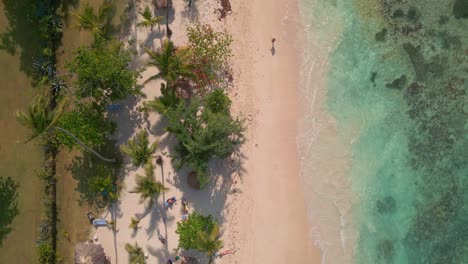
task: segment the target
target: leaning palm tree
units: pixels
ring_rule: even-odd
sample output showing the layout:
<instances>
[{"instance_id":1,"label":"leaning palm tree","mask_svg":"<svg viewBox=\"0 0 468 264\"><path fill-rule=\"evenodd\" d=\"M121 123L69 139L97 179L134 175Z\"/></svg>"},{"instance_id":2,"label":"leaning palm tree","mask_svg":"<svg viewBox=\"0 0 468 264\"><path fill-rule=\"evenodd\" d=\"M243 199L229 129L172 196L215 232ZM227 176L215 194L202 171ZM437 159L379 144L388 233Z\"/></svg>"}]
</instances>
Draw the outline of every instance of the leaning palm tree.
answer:
<instances>
[{"instance_id":1,"label":"leaning palm tree","mask_svg":"<svg viewBox=\"0 0 468 264\"><path fill-rule=\"evenodd\" d=\"M63 132L69 136L78 144L102 160L108 162L115 162L115 159L109 159L104 157L81 141L73 134L69 131L56 125L63 114L67 101L66 99L60 101L53 110L50 106L50 102L45 96L39 95L33 104L28 107L28 111L26 112L17 111L16 115L19 122L23 125L29 128L32 132L26 142L40 136L46 138L56 131Z\"/></svg>"},{"instance_id":2,"label":"leaning palm tree","mask_svg":"<svg viewBox=\"0 0 468 264\"><path fill-rule=\"evenodd\" d=\"M105 35L105 28L108 17L111 10L111 6L105 2L98 10L96 14L93 8L88 2L81 13L72 13L77 19L78 23L77 26L81 29L88 30L92 32L96 36L101 36Z\"/></svg>"},{"instance_id":3,"label":"leaning palm tree","mask_svg":"<svg viewBox=\"0 0 468 264\"><path fill-rule=\"evenodd\" d=\"M158 26L159 31L161 31L160 25L164 18L163 16L153 16L151 10L149 6L146 6L143 12L140 12L140 13L144 20L136 25L142 27L146 28L150 27L152 32L155 25L159 25Z\"/></svg>"},{"instance_id":4,"label":"leaning palm tree","mask_svg":"<svg viewBox=\"0 0 468 264\"><path fill-rule=\"evenodd\" d=\"M153 142L151 145L149 144L148 133L146 130L142 130L136 135L128 141L127 145L122 145L121 150L132 158L132 163L136 166L140 166L146 164L154 153L156 152L159 142L157 141Z\"/></svg>"},{"instance_id":5,"label":"leaning palm tree","mask_svg":"<svg viewBox=\"0 0 468 264\"><path fill-rule=\"evenodd\" d=\"M210 233L209 233L205 231L201 231L197 233L196 246L198 250L205 253L209 258L209 263L211 263L213 259L213 255L219 250L222 248L222 240L219 239L219 228L217 223L215 223Z\"/></svg>"},{"instance_id":6,"label":"leaning palm tree","mask_svg":"<svg viewBox=\"0 0 468 264\"><path fill-rule=\"evenodd\" d=\"M148 62L148 66L153 66L159 69L159 73L149 78L146 82L157 79L162 79L166 80L168 87L175 83L178 78L190 78L194 77L192 69L188 62L190 57L191 51L185 47L181 47L176 49L174 43L168 39L164 39L161 48L157 52L144 48L150 57L151 61Z\"/></svg>"},{"instance_id":7,"label":"leaning palm tree","mask_svg":"<svg viewBox=\"0 0 468 264\"><path fill-rule=\"evenodd\" d=\"M129 263L132 264L146 264L146 259L142 248L138 246L138 245L135 241L135 245L132 245L128 243L125 244L125 248L129 255Z\"/></svg>"},{"instance_id":8,"label":"leaning palm tree","mask_svg":"<svg viewBox=\"0 0 468 264\"><path fill-rule=\"evenodd\" d=\"M145 167L145 176L137 175L137 185L130 193L140 193L140 203L147 201L147 208L150 208L154 203L156 199L157 195L168 189L163 187L162 183L155 180L154 177L154 166L150 161Z\"/></svg>"}]
</instances>

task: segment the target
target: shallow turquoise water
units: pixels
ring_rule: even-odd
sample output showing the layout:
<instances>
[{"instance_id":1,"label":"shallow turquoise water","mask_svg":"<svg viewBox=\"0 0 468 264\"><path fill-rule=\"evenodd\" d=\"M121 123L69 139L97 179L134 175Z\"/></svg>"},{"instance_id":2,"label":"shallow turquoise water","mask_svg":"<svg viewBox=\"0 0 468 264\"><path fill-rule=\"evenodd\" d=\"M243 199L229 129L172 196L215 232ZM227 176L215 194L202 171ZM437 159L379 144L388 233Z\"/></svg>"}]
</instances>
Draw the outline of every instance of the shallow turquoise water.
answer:
<instances>
[{"instance_id":1,"label":"shallow turquoise water","mask_svg":"<svg viewBox=\"0 0 468 264\"><path fill-rule=\"evenodd\" d=\"M339 26L341 34L336 39L328 60L326 107L336 121L340 136L344 138L351 137L350 133L358 133L351 146L350 167L346 175L355 198L350 221L357 234L352 259L356 263L468 263L468 152L468 1L412 0L403 1L391 0L303 0L302 8L310 8L310 12L304 12L317 29L314 36L326 44L326 40ZM332 253L325 263L335 263Z\"/></svg>"}]
</instances>

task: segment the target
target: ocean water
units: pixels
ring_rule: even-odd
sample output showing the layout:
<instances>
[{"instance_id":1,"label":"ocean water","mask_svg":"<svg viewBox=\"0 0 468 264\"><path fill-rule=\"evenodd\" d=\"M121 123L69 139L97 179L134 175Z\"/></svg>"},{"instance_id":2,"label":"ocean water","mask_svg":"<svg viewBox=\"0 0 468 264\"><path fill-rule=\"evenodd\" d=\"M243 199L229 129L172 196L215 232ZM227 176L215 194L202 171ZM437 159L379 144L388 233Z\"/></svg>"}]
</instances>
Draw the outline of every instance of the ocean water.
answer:
<instances>
[{"instance_id":1,"label":"ocean water","mask_svg":"<svg viewBox=\"0 0 468 264\"><path fill-rule=\"evenodd\" d=\"M313 229L311 234L323 253L323 263L468 263L468 10L468 0L301 0L301 11L305 26L303 33L305 40L302 87L309 113L301 126L303 133L299 140L303 161L302 173L309 202L309 215Z\"/></svg>"}]
</instances>

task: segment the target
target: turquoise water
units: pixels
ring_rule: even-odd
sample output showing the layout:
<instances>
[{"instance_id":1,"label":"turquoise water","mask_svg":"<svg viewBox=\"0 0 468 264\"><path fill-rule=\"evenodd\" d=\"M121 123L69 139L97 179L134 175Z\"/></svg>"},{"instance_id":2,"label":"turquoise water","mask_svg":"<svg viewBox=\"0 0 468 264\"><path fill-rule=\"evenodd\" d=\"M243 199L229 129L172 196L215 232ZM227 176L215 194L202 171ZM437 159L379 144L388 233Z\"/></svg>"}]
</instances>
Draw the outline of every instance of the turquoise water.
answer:
<instances>
[{"instance_id":1,"label":"turquoise water","mask_svg":"<svg viewBox=\"0 0 468 264\"><path fill-rule=\"evenodd\" d=\"M326 85L324 107L336 124L337 135L349 150L348 166L343 176L349 185L333 185L338 187L348 187L351 191L349 212L343 209L339 190L326 198L336 205L340 217L348 217L346 221L341 220L341 247L332 246L338 243L327 237L326 229L318 230L318 241L325 253L324 263L342 263L342 256L348 254L347 263L468 263L468 150L468 1L442 0L335 0L303 0L302 7L306 22L316 29L308 32L317 43L328 47L328 65L325 73ZM311 167L319 159L311 157ZM316 221L325 221L321 215ZM328 179L313 176L322 181Z\"/></svg>"}]
</instances>

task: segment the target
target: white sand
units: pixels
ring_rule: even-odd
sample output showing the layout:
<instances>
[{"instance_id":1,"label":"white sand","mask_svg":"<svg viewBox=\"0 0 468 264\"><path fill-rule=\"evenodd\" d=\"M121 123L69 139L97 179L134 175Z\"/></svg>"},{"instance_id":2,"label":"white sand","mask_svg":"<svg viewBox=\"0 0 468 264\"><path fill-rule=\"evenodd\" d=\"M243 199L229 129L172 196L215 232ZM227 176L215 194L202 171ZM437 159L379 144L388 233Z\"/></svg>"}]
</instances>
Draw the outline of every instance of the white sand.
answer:
<instances>
[{"instance_id":1,"label":"white sand","mask_svg":"<svg viewBox=\"0 0 468 264\"><path fill-rule=\"evenodd\" d=\"M159 181L164 177L164 183L170 190L159 198L158 205L146 210L144 205L139 203L139 194L129 193L135 185L135 174L143 174L143 169L137 169L127 162L124 185L119 201L110 211L103 214L106 219L117 219L117 233L101 227L94 232L113 263L127 263L127 253L124 248L125 243L138 243L148 255L148 263L165 263L170 257L174 257L173 249L177 247L176 223L181 220L180 202L171 210L162 210L162 201L172 196L188 198L191 207L204 214L212 214L220 222L224 249L237 249L236 253L216 260L217 263L319 263L320 255L311 242L301 184L296 146L297 126L301 111L298 93L298 60L294 46L297 26L292 18L297 17L297 6L295 1L281 0L231 1L233 12L226 20L219 21L214 11L218 8L216 0L195 0L196 11L188 12L186 1L174 1L175 19L169 23L173 33L172 39L177 46L186 42L185 27L195 18L218 29L227 29L234 37L233 52L234 87L230 90L234 103L234 113L248 120L247 143L242 147L242 152L231 160L212 164L213 183L202 191L191 190L186 183L186 171L177 175L172 168L168 158L164 158L163 174L160 167L156 167L156 176ZM142 129L150 131L152 141L158 138L162 141L161 152L166 152L172 141L163 130L157 114L150 114L147 119L135 111L123 111L118 114L119 143L123 144L135 133ZM136 40L135 45L138 55L134 66L143 66L147 59L142 47L158 48L160 41L157 27L154 33L142 28L132 28L130 38ZM125 101L129 110L136 110L144 101L153 99L159 92L160 81L147 83L143 90L147 97ZM134 233L129 227L130 217L141 217L140 229ZM155 73L156 69L150 68L143 73L142 82ZM276 54L272 57L270 37L276 37ZM164 245L158 239L158 234L168 240ZM144 2L139 0L138 9L144 9Z\"/></svg>"}]
</instances>

